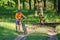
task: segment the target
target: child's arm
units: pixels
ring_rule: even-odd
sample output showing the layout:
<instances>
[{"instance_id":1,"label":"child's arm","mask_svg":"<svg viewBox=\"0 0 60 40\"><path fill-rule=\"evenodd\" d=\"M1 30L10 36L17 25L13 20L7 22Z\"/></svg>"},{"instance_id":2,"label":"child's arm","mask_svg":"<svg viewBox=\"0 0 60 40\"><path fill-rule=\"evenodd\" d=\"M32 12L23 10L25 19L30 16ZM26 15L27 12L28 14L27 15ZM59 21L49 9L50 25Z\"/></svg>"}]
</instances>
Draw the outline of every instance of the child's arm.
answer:
<instances>
[{"instance_id":1,"label":"child's arm","mask_svg":"<svg viewBox=\"0 0 60 40\"><path fill-rule=\"evenodd\" d=\"M24 18L28 18L24 15L23 16Z\"/></svg>"},{"instance_id":2,"label":"child's arm","mask_svg":"<svg viewBox=\"0 0 60 40\"><path fill-rule=\"evenodd\" d=\"M15 16L16 20L18 20L17 16L17 12Z\"/></svg>"},{"instance_id":3,"label":"child's arm","mask_svg":"<svg viewBox=\"0 0 60 40\"><path fill-rule=\"evenodd\" d=\"M21 15L25 18L28 18L23 14Z\"/></svg>"}]
</instances>

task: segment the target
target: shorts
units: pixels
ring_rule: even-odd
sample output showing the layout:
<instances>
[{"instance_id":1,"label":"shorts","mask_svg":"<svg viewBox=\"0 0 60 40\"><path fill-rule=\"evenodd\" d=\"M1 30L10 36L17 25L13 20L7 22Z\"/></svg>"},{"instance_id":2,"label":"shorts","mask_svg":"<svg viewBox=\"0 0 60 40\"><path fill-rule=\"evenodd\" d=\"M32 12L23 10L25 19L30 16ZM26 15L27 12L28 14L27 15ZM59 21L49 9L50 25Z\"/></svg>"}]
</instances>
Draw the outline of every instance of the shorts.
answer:
<instances>
[{"instance_id":1,"label":"shorts","mask_svg":"<svg viewBox=\"0 0 60 40\"><path fill-rule=\"evenodd\" d=\"M16 25L20 25L20 20L16 20Z\"/></svg>"}]
</instances>

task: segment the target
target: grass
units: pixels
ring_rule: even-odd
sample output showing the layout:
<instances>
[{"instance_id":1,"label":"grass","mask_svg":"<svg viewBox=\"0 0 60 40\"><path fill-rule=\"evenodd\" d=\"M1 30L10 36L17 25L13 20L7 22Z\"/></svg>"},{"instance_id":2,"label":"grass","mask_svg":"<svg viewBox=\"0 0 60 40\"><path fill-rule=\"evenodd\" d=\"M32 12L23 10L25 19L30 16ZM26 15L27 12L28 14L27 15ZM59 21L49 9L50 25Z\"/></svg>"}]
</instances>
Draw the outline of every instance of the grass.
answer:
<instances>
[{"instance_id":1,"label":"grass","mask_svg":"<svg viewBox=\"0 0 60 40\"><path fill-rule=\"evenodd\" d=\"M19 35L23 33L23 31L19 33L16 33L15 30L15 12L14 11L16 10L12 9L7 9L3 7L1 8L2 10L0 12L1 12L0 15L0 40L13 40ZM21 10L24 12L22 13L26 13L25 14L27 17L27 19L24 19L24 22L27 24L32 24L36 22L37 22L35 18L36 18L38 17L34 17L33 14L30 14L31 13L30 11L28 15L28 13L29 12L25 12L25 10ZM11 10L12 10L12 11L11 12ZM3 11L4 11L4 12L3 13ZM27 13L27 16L26 14ZM38 20L38 19L37 18L37 20Z\"/></svg>"},{"instance_id":2,"label":"grass","mask_svg":"<svg viewBox=\"0 0 60 40\"><path fill-rule=\"evenodd\" d=\"M36 33L36 32L32 34L27 37L27 40L47 40L47 35L43 33Z\"/></svg>"},{"instance_id":3,"label":"grass","mask_svg":"<svg viewBox=\"0 0 60 40\"><path fill-rule=\"evenodd\" d=\"M57 35L59 40L60 38L60 25L58 25L56 29L57 29L57 33L59 33Z\"/></svg>"},{"instance_id":4,"label":"grass","mask_svg":"<svg viewBox=\"0 0 60 40\"><path fill-rule=\"evenodd\" d=\"M23 33L24 32L17 33L15 30L15 24L13 23L4 22L0 22L0 40L13 40L19 35Z\"/></svg>"}]
</instances>

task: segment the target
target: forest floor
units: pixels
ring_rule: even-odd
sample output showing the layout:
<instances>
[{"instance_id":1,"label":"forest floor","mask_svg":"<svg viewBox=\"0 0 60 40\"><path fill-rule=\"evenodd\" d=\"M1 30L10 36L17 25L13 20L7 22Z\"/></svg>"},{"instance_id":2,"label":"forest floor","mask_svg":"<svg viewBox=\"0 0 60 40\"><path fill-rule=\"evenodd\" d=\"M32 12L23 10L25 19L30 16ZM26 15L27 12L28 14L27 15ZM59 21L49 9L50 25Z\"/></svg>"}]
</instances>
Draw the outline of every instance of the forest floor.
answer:
<instances>
[{"instance_id":1,"label":"forest floor","mask_svg":"<svg viewBox=\"0 0 60 40\"><path fill-rule=\"evenodd\" d=\"M34 26L27 27L28 32L27 30L28 34L27 35L21 34L23 35L20 35L16 38L13 40L26 40L29 35L30 34L34 32L34 30L39 29L37 28L42 28L47 31L48 36L47 40L58 40L56 31L54 32L50 32L55 30L50 28L52 27L45 27L47 26L42 27L38 27L41 25L32 25ZM29 26L28 24L27 26ZM41 29L40 31L42 31Z\"/></svg>"}]
</instances>

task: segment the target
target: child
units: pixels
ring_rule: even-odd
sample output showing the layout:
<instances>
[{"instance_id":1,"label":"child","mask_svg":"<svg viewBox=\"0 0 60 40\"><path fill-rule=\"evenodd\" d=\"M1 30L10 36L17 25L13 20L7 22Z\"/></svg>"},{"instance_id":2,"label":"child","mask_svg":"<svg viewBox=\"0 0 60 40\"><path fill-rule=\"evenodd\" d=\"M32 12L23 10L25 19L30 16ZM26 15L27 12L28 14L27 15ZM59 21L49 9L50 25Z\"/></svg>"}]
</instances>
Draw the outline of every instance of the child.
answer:
<instances>
[{"instance_id":1,"label":"child","mask_svg":"<svg viewBox=\"0 0 60 40\"><path fill-rule=\"evenodd\" d=\"M22 17L26 18L20 10L18 10L18 12L16 14L16 32L19 32L20 30L20 22L22 22L22 27L24 31L24 34L28 33L27 32L24 22L22 21Z\"/></svg>"}]
</instances>

